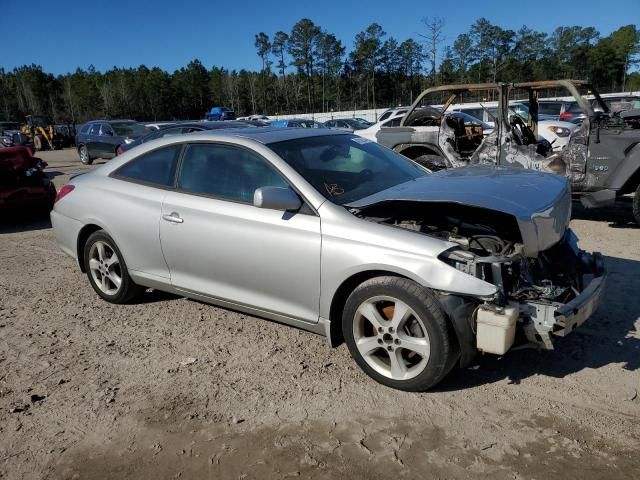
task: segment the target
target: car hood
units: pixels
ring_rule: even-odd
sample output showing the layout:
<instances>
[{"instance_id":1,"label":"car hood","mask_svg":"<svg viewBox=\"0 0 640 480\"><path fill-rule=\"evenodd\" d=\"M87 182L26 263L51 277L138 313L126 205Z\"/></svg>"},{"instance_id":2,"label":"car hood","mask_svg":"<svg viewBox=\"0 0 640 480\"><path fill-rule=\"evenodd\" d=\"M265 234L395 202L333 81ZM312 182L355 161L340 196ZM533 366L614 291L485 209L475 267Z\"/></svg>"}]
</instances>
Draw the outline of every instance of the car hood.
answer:
<instances>
[{"instance_id":1,"label":"car hood","mask_svg":"<svg viewBox=\"0 0 640 480\"><path fill-rule=\"evenodd\" d=\"M525 253L531 256L554 245L563 237L570 219L571 209L571 192L567 179L558 175L510 167L477 166L445 170L409 181L348 204L349 208L364 208L381 202L394 201L455 203L487 209L513 215L517 220L525 247Z\"/></svg>"}]
</instances>

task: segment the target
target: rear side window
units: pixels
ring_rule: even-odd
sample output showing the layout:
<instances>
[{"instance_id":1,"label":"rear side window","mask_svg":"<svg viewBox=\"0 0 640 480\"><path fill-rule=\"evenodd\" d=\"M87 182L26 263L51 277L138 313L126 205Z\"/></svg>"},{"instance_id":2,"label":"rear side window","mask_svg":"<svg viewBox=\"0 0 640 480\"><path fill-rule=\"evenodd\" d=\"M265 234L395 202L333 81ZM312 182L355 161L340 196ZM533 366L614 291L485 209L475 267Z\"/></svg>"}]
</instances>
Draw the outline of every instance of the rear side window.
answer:
<instances>
[{"instance_id":1,"label":"rear side window","mask_svg":"<svg viewBox=\"0 0 640 480\"><path fill-rule=\"evenodd\" d=\"M109 124L102 124L101 127L100 131L100 135L113 135L113 130Z\"/></svg>"},{"instance_id":2,"label":"rear side window","mask_svg":"<svg viewBox=\"0 0 640 480\"><path fill-rule=\"evenodd\" d=\"M561 111L562 105L561 103L554 103L538 102L538 113L545 115L552 115L556 116L560 115Z\"/></svg>"},{"instance_id":3,"label":"rear side window","mask_svg":"<svg viewBox=\"0 0 640 480\"><path fill-rule=\"evenodd\" d=\"M92 125L90 124L87 124L83 125L80 131L80 133L85 134L87 134Z\"/></svg>"},{"instance_id":4,"label":"rear side window","mask_svg":"<svg viewBox=\"0 0 640 480\"><path fill-rule=\"evenodd\" d=\"M141 155L122 166L115 172L114 176L120 178L153 185L170 187L168 186L173 186L177 162L181 147L180 144L157 149Z\"/></svg>"},{"instance_id":5,"label":"rear side window","mask_svg":"<svg viewBox=\"0 0 640 480\"><path fill-rule=\"evenodd\" d=\"M270 186L287 188L288 184L275 169L262 158L252 152L242 148L226 145L204 144L190 144L185 150L178 177L178 188L186 192L207 195L238 202L249 203L253 202L254 193L257 188Z\"/></svg>"},{"instance_id":6,"label":"rear side window","mask_svg":"<svg viewBox=\"0 0 640 480\"><path fill-rule=\"evenodd\" d=\"M89 132L89 134L94 135L99 135L100 128L100 124L93 124L90 129Z\"/></svg>"}]
</instances>

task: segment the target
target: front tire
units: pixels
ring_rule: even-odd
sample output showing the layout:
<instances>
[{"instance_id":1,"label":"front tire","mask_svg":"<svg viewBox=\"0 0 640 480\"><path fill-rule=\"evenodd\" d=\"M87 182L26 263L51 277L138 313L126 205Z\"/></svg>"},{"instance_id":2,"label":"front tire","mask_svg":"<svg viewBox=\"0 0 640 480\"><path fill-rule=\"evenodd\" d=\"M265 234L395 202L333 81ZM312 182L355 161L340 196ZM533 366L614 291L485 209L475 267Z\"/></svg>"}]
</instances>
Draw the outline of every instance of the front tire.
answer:
<instances>
[{"instance_id":1,"label":"front tire","mask_svg":"<svg viewBox=\"0 0 640 480\"><path fill-rule=\"evenodd\" d=\"M90 156L87 148L85 145L81 145L78 150L80 158L81 163L85 165L91 165L93 161L93 160Z\"/></svg>"},{"instance_id":2,"label":"front tire","mask_svg":"<svg viewBox=\"0 0 640 480\"><path fill-rule=\"evenodd\" d=\"M110 303L120 304L129 302L145 290L134 283L130 277L123 257L113 239L103 230L99 230L90 235L84 247L84 266L91 285L99 296Z\"/></svg>"},{"instance_id":3,"label":"front tire","mask_svg":"<svg viewBox=\"0 0 640 480\"><path fill-rule=\"evenodd\" d=\"M344 339L354 360L371 378L384 385L404 391L425 391L439 383L449 371L454 362L455 351L447 326L445 315L431 291L406 278L386 276L371 279L358 286L348 298L344 309L342 323Z\"/></svg>"}]
</instances>

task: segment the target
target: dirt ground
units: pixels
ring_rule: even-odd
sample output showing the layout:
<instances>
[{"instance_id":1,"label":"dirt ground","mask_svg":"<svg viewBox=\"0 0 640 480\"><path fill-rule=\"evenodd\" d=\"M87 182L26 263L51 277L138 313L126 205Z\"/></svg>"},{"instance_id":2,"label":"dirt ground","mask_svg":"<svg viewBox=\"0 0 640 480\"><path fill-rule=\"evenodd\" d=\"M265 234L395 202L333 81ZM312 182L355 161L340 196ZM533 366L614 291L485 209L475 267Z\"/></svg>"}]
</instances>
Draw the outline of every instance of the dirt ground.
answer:
<instances>
[{"instance_id":1,"label":"dirt ground","mask_svg":"<svg viewBox=\"0 0 640 480\"><path fill-rule=\"evenodd\" d=\"M264 320L157 292L149 292L139 304L115 307L99 299L74 263L57 248L48 220L0 227L0 479L168 479L405 478L472 479L638 479L640 470L640 230L631 225L628 206L592 213L577 208L572 223L584 249L604 252L609 274L605 300L597 314L552 352L514 351L503 357L482 356L469 368L454 371L436 390L423 394L397 392L375 383L358 369L344 346L330 350L324 338ZM72 173L84 168L72 150L40 154L50 163L48 170L59 188Z\"/></svg>"}]
</instances>

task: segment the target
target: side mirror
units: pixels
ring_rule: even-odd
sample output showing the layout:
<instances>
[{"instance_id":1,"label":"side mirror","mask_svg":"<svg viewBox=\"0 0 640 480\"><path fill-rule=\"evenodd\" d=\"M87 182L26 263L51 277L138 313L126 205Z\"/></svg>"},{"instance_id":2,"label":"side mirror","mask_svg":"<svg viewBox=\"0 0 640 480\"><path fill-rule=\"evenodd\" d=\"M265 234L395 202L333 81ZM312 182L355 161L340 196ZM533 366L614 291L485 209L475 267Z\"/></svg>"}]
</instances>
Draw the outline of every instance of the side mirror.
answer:
<instances>
[{"instance_id":1,"label":"side mirror","mask_svg":"<svg viewBox=\"0 0 640 480\"><path fill-rule=\"evenodd\" d=\"M269 209L284 211L296 211L300 209L302 205L300 197L292 190L288 188L274 187L262 187L255 190L253 203L255 207Z\"/></svg>"}]
</instances>

